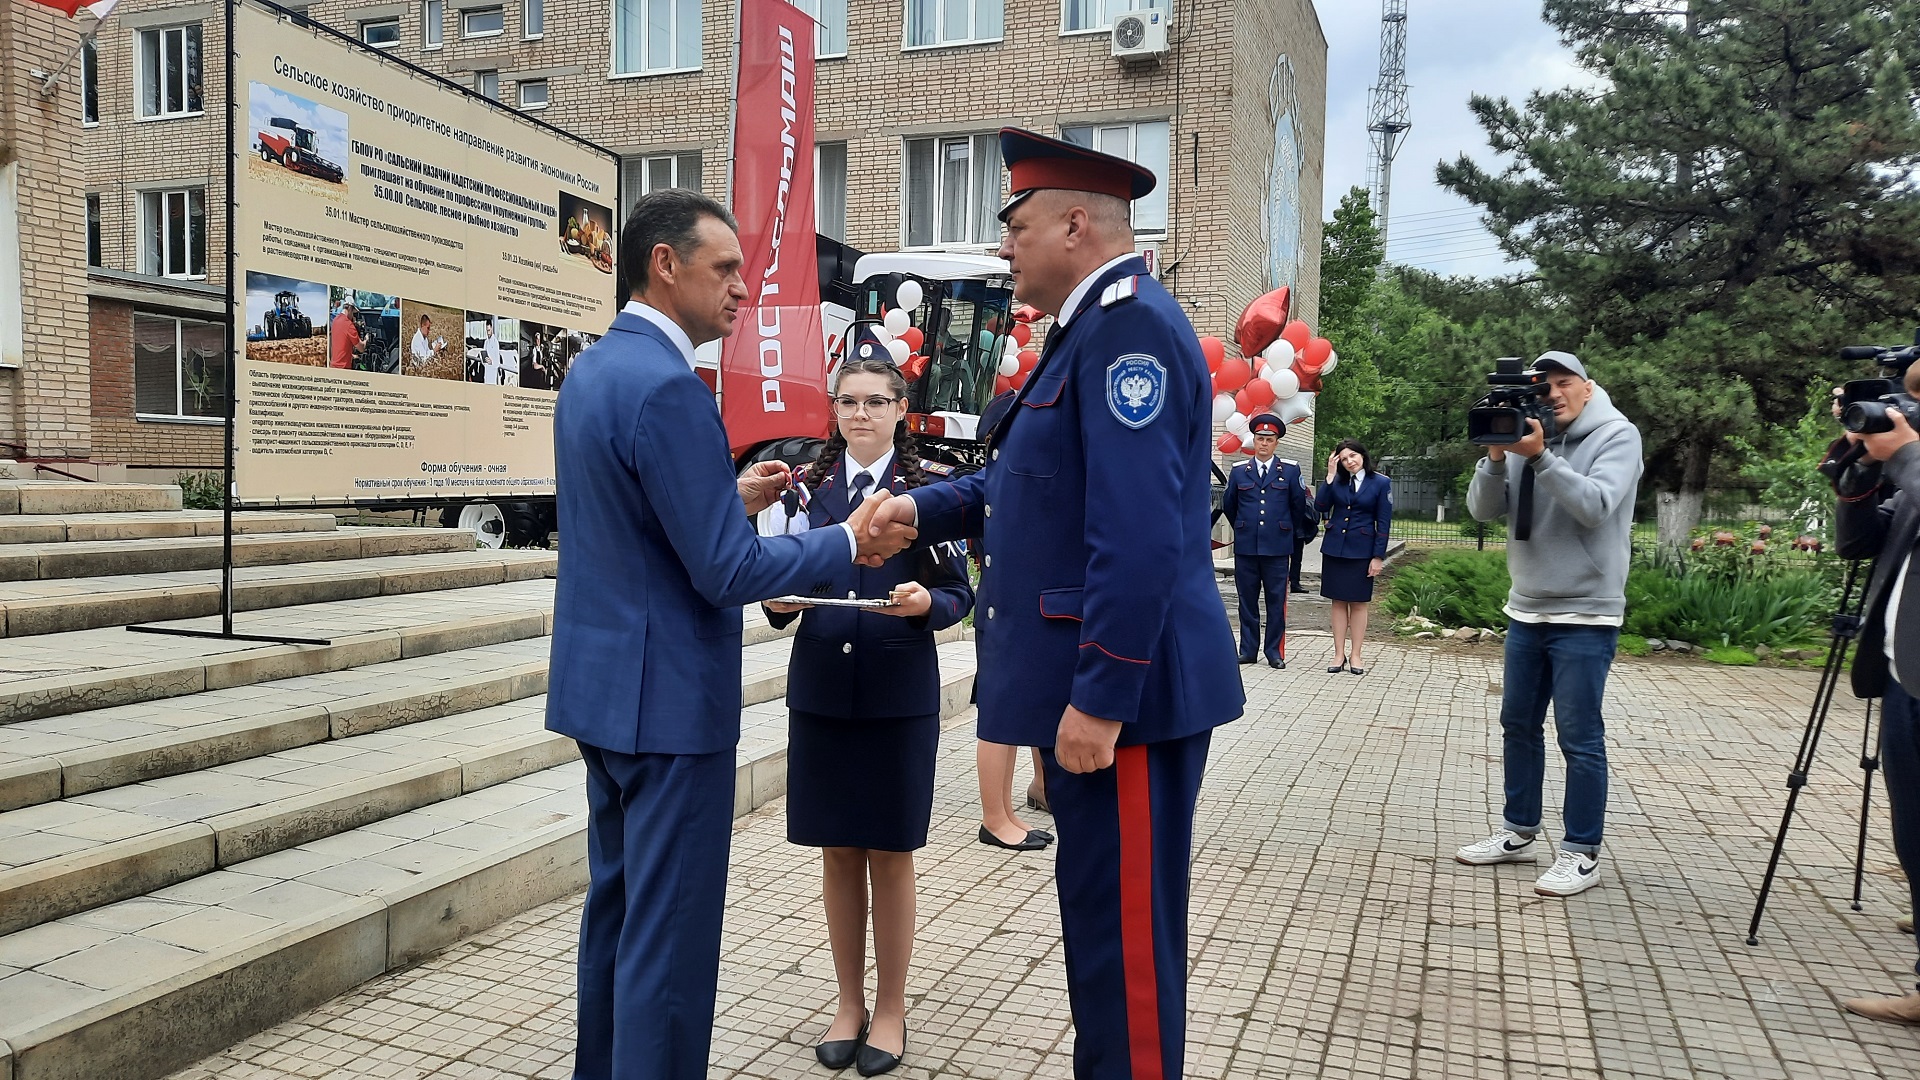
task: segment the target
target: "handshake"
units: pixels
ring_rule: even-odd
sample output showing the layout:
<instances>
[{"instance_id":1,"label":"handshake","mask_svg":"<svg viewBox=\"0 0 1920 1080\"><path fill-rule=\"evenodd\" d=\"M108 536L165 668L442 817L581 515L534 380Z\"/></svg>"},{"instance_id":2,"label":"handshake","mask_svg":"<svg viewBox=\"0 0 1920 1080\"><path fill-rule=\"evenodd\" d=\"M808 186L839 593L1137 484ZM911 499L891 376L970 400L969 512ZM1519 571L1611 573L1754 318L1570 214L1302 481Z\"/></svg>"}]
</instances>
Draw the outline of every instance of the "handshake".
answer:
<instances>
[{"instance_id":1,"label":"handshake","mask_svg":"<svg viewBox=\"0 0 1920 1080\"><path fill-rule=\"evenodd\" d=\"M917 536L917 530L911 523L915 516L910 499L897 503L902 498L883 490L869 495L847 520L858 549L856 561L865 566L878 567L889 557L906 548ZM792 472L786 462L764 461L752 465L737 477L737 489L747 514L756 514L774 502L793 485Z\"/></svg>"}]
</instances>

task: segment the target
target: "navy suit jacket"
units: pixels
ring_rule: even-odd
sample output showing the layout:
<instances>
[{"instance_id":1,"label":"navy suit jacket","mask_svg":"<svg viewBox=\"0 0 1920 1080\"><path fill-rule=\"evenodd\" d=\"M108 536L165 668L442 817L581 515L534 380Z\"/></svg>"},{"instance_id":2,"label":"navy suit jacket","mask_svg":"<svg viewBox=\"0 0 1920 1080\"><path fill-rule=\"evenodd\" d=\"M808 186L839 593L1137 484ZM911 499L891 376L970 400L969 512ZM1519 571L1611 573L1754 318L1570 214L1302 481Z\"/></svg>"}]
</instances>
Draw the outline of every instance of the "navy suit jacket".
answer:
<instances>
[{"instance_id":1,"label":"navy suit jacket","mask_svg":"<svg viewBox=\"0 0 1920 1080\"><path fill-rule=\"evenodd\" d=\"M727 441L713 396L665 334L639 316L621 313L603 338L578 356L559 394L554 422L559 527L563 538L557 585L546 724L549 729L595 747L627 754L711 754L737 745L741 704L742 604L792 592L820 592L851 562L847 534L838 527L794 536L758 537L738 497Z\"/></svg>"},{"instance_id":2,"label":"navy suit jacket","mask_svg":"<svg viewBox=\"0 0 1920 1080\"><path fill-rule=\"evenodd\" d=\"M1135 258L1095 279L1067 326L1056 327L1013 407L988 438L988 464L978 473L912 491L924 543L984 535L982 586L987 605L980 627L979 737L1012 745L1052 746L1068 704L1093 716L1122 722L1121 746L1166 741L1205 731L1240 716L1244 702L1232 635L1213 573L1210 530L1211 385L1198 341L1182 310Z\"/></svg>"},{"instance_id":3,"label":"navy suit jacket","mask_svg":"<svg viewBox=\"0 0 1920 1080\"><path fill-rule=\"evenodd\" d=\"M930 592L931 606L926 617L902 618L845 608L815 607L800 613L767 613L768 621L778 629L800 619L792 650L786 696L790 708L843 719L926 716L940 711L940 681L934 633L960 622L974 606L974 596L963 560L945 546L917 548L895 555L877 569L848 562L837 570L825 596L881 598L906 581L917 581ZM850 509L845 494L847 469L845 461L810 495L809 531L828 529L845 519ZM908 490L896 458L889 487L897 494Z\"/></svg>"},{"instance_id":4,"label":"navy suit jacket","mask_svg":"<svg viewBox=\"0 0 1920 1080\"><path fill-rule=\"evenodd\" d=\"M1293 556L1296 536L1311 536L1314 519L1299 468L1276 457L1270 463L1264 481L1259 477L1256 462L1251 460L1234 466L1229 475L1222 504L1223 511L1235 530L1235 556Z\"/></svg>"},{"instance_id":5,"label":"navy suit jacket","mask_svg":"<svg viewBox=\"0 0 1920 1080\"><path fill-rule=\"evenodd\" d=\"M1321 548L1323 556L1364 559L1385 558L1388 546L1392 512L1391 485L1387 477L1376 472L1369 472L1357 493L1351 483L1320 484L1315 501L1325 520Z\"/></svg>"}]
</instances>

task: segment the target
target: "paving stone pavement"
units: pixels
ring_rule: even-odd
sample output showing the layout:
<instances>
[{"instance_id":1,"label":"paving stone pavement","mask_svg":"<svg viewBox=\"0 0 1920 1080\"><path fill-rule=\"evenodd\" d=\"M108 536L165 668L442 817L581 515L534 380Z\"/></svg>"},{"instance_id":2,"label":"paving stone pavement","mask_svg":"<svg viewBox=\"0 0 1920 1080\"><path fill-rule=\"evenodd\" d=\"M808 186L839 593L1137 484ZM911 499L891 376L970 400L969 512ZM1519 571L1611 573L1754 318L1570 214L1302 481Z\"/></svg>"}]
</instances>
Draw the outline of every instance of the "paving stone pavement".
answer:
<instances>
[{"instance_id":1,"label":"paving stone pavement","mask_svg":"<svg viewBox=\"0 0 1920 1080\"><path fill-rule=\"evenodd\" d=\"M1746 925L1815 682L1811 672L1619 662L1608 692L1613 787L1603 886L1566 902L1537 897L1530 888L1538 866L1459 867L1451 848L1486 832L1499 807L1498 650L1382 645L1367 676L1326 675L1327 637L1297 635L1290 670L1248 667L1249 716L1218 731L1195 829L1188 1077L1848 1078L1920 1076L1920 1030L1866 1022L1839 1011L1836 999L1909 985L1916 944L1893 928L1905 891L1878 811L1867 856L1866 913L1849 911L1861 708L1844 698L1827 729L1758 947L1745 945ZM970 711L943 736L932 844L920 854L920 936L911 976L907 1077L1068 1078L1072 1042L1048 854L1012 854L978 845ZM539 908L177 1074L180 1079L307 1077L567 1077L570 1068L578 897ZM762 1079L824 1076L809 1051L831 1015L833 988L813 855L785 844L782 801L737 822L712 1076ZM1548 805L1558 806L1558 759L1550 754Z\"/></svg>"}]
</instances>

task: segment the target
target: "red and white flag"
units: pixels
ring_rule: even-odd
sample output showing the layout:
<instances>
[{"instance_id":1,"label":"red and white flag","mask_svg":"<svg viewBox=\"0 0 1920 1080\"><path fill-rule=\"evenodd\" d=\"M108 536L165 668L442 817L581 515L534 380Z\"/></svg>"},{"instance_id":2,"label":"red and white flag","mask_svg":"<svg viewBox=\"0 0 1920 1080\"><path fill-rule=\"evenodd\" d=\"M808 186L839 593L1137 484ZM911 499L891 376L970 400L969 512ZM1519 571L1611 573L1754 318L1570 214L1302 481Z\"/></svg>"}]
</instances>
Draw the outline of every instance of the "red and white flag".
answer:
<instances>
[{"instance_id":1,"label":"red and white flag","mask_svg":"<svg viewBox=\"0 0 1920 1080\"><path fill-rule=\"evenodd\" d=\"M94 3L83 3L78 0L31 0L29 1L53 8L73 17L81 10L86 10L93 14L98 21L104 21L118 5L119 0L98 0Z\"/></svg>"}]
</instances>

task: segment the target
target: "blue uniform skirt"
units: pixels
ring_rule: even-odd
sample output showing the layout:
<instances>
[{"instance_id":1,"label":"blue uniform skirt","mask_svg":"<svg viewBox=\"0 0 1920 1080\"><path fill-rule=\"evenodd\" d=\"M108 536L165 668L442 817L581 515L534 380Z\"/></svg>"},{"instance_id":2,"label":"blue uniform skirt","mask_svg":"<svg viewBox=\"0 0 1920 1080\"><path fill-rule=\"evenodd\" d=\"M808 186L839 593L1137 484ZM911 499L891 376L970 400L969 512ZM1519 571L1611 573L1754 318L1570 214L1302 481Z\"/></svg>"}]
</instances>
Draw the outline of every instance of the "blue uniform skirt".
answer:
<instances>
[{"instance_id":1,"label":"blue uniform skirt","mask_svg":"<svg viewBox=\"0 0 1920 1080\"><path fill-rule=\"evenodd\" d=\"M935 766L940 730L938 713L911 717L844 719L791 709L787 770L787 831L790 844L819 847L851 847L890 851L914 851L927 845L932 806Z\"/></svg>"},{"instance_id":2,"label":"blue uniform skirt","mask_svg":"<svg viewBox=\"0 0 1920 1080\"><path fill-rule=\"evenodd\" d=\"M1321 596L1337 601L1366 603L1372 601L1374 579L1367 572L1371 560L1367 558L1345 558L1322 555Z\"/></svg>"}]
</instances>

